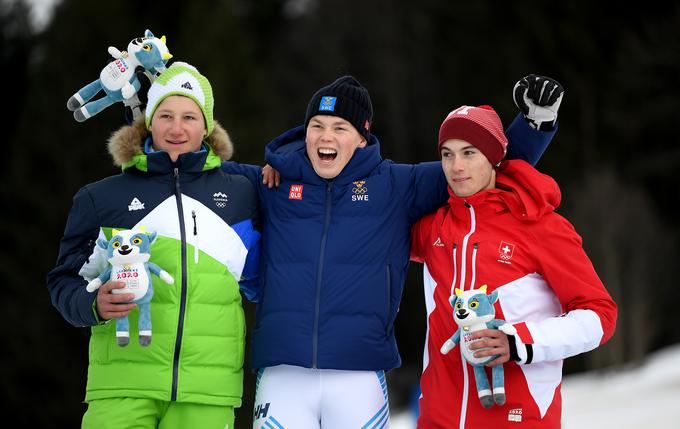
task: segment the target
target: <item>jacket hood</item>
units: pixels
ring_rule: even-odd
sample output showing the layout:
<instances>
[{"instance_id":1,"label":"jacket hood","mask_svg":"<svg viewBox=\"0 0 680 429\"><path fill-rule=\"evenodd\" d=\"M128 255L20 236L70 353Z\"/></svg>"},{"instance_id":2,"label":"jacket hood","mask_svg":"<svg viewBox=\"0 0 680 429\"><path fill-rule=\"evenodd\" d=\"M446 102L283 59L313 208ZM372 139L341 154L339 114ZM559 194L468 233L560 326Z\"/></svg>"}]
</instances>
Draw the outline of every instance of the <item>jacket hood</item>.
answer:
<instances>
[{"instance_id":1,"label":"jacket hood","mask_svg":"<svg viewBox=\"0 0 680 429\"><path fill-rule=\"evenodd\" d=\"M508 206L513 215L522 220L535 221L550 213L554 212L561 203L561 191L553 178L540 172L523 160L510 160L502 163L498 170L496 181L496 186L505 191L500 196Z\"/></svg>"},{"instance_id":2,"label":"jacket hood","mask_svg":"<svg viewBox=\"0 0 680 429\"><path fill-rule=\"evenodd\" d=\"M284 133L270 142L265 148L265 160L284 177L289 180L298 180L308 183L322 183L326 181L315 172L306 152L306 145L305 141L306 131L304 126L299 126ZM374 135L370 135L366 147L357 149L348 163L333 182L342 185L366 176L382 162L379 141Z\"/></svg>"},{"instance_id":3,"label":"jacket hood","mask_svg":"<svg viewBox=\"0 0 680 429\"><path fill-rule=\"evenodd\" d=\"M144 142L150 133L146 128L143 118L141 120L135 121L132 125L124 126L113 133L109 139L108 144L108 150L113 159L114 165L121 167L130 162L137 156L144 154ZM215 154L223 161L229 160L233 153L233 144L228 134L216 120L213 131L205 142L210 146Z\"/></svg>"},{"instance_id":4,"label":"jacket hood","mask_svg":"<svg viewBox=\"0 0 680 429\"><path fill-rule=\"evenodd\" d=\"M454 195L449 186L449 204L453 206L454 211L464 203L468 202L474 206L487 203L490 208L489 214L505 210L510 211L512 215L521 221L533 222L554 211L559 205L561 201L561 193L559 187L552 177L539 172L526 162L521 160L510 160L502 162L497 171L496 182L496 188L483 191L468 197L462 198Z\"/></svg>"}]
</instances>

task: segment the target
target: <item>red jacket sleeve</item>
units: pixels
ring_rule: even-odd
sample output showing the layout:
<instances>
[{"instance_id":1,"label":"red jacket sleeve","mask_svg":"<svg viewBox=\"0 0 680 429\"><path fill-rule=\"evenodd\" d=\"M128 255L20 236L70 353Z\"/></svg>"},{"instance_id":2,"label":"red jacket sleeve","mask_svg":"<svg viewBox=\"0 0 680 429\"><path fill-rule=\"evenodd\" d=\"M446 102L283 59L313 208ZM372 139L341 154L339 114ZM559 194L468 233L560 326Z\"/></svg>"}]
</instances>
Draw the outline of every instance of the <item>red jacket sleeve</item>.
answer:
<instances>
[{"instance_id":1,"label":"red jacket sleeve","mask_svg":"<svg viewBox=\"0 0 680 429\"><path fill-rule=\"evenodd\" d=\"M549 216L545 225L547 230L537 242L541 251L537 261L541 269L541 273L556 294L566 313L575 310L591 310L597 314L602 326L603 334L600 344L606 342L614 333L617 315L617 307L596 272L591 261L582 247L582 240L573 227L567 220L556 214Z\"/></svg>"}]
</instances>

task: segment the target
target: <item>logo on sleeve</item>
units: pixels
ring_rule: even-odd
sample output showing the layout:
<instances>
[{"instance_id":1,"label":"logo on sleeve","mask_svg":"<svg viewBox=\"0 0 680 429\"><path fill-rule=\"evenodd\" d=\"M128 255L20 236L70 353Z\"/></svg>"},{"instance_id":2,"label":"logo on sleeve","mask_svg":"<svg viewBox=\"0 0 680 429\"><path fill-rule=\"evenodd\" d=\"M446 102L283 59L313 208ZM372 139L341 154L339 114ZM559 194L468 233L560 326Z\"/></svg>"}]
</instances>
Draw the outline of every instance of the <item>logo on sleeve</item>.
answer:
<instances>
[{"instance_id":1,"label":"logo on sleeve","mask_svg":"<svg viewBox=\"0 0 680 429\"><path fill-rule=\"evenodd\" d=\"M511 264L510 260L513 256L515 247L515 245L504 241L501 241L499 248L499 257L498 262L509 264Z\"/></svg>"},{"instance_id":2,"label":"logo on sleeve","mask_svg":"<svg viewBox=\"0 0 680 429\"><path fill-rule=\"evenodd\" d=\"M290 187L289 195L289 199L296 200L302 200L303 185L299 184L292 184Z\"/></svg>"},{"instance_id":3,"label":"logo on sleeve","mask_svg":"<svg viewBox=\"0 0 680 429\"><path fill-rule=\"evenodd\" d=\"M369 201L368 189L364 186L366 182L365 180L360 180L362 181L357 181L353 182L354 186L352 189L353 194L355 194L351 196L352 201Z\"/></svg>"}]
</instances>

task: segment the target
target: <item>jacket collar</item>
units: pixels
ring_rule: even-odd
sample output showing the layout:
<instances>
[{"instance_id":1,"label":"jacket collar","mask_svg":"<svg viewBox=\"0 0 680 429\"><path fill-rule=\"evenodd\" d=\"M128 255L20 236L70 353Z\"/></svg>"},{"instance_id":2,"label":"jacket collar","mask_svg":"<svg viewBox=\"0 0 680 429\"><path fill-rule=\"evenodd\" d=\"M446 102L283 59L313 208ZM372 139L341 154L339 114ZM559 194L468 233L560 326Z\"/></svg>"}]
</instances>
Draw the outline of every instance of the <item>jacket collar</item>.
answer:
<instances>
[{"instance_id":1,"label":"jacket collar","mask_svg":"<svg viewBox=\"0 0 680 429\"><path fill-rule=\"evenodd\" d=\"M314 170L306 152L305 136L306 132L304 126L299 126L284 133L268 144L265 150L265 159L267 163L277 170L287 180L298 180L304 183L317 184L324 184L328 181L319 176ZM365 148L357 148L349 162L337 177L331 180L338 185L346 185L360 178L368 176L372 170L378 166L382 160L380 153L380 145L378 139L373 135L369 135L369 143Z\"/></svg>"},{"instance_id":2,"label":"jacket collar","mask_svg":"<svg viewBox=\"0 0 680 429\"><path fill-rule=\"evenodd\" d=\"M176 163L172 163L168 154L162 151L152 152L147 153L144 149L145 145L151 143L151 136L142 118L131 125L122 127L112 134L107 145L115 165L125 170L132 168L147 172L158 173L168 173L174 168L178 168L184 172L198 172L219 167L222 161L230 159L233 152L233 145L229 136L219 123L215 122L215 126L212 133L203 143L202 149L196 152L180 155Z\"/></svg>"},{"instance_id":3,"label":"jacket collar","mask_svg":"<svg viewBox=\"0 0 680 429\"><path fill-rule=\"evenodd\" d=\"M536 221L548 214L554 212L561 202L561 194L558 185L551 177L541 173L524 161L518 160L509 160L502 162L497 172L496 188L482 191L468 197L458 197L449 189L449 206L451 207L452 215L458 217L469 211L466 203L474 207L476 217L483 218L505 211L510 211L513 216L522 221Z\"/></svg>"}]
</instances>

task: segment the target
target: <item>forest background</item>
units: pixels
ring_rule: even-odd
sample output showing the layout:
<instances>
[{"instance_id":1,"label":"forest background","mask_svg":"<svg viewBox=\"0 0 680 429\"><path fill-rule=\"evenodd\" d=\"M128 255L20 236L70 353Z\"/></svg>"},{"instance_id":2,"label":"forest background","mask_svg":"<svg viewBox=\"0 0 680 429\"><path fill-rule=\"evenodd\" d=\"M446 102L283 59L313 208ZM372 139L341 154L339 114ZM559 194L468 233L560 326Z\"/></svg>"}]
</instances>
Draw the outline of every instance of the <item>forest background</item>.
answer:
<instances>
[{"instance_id":1,"label":"forest background","mask_svg":"<svg viewBox=\"0 0 680 429\"><path fill-rule=\"evenodd\" d=\"M115 105L83 124L75 123L65 101L78 89L96 78L108 60L107 46L124 47L147 29L165 37L174 59L190 62L211 79L216 99L215 116L235 140L235 161L262 165L264 144L302 121L311 93L343 74L352 74L371 91L375 113L373 131L381 141L383 157L410 164L435 159L438 126L449 111L462 104L493 104L507 125L517 113L510 94L515 81L531 72L556 78L566 90L559 116L559 131L537 167L556 178L564 194L559 211L574 224L601 278L620 307L616 336L599 350L565 361L565 374L635 365L651 352L680 342L678 293L680 222L675 210L679 197L680 147L676 127L680 122L680 5L670 1L628 9L619 3L576 0L565 2L514 1L260 0L108 2L104 10L85 0L56 0L47 19L37 20L34 9L22 0L0 0L0 50L2 59L4 167L0 171L0 240L0 278L5 292L0 308L5 319L0 358L0 390L5 409L11 410L23 427L77 427L82 416L89 330L70 326L51 305L44 276L53 267L72 196L83 185L117 172L106 151L106 140L123 122L122 105ZM392 410L405 409L422 368L425 315L420 265L412 264L395 328L404 365L388 374ZM250 427L255 378L247 371L243 407L237 411L237 427ZM254 305L245 303L249 330L253 325Z\"/></svg>"}]
</instances>

